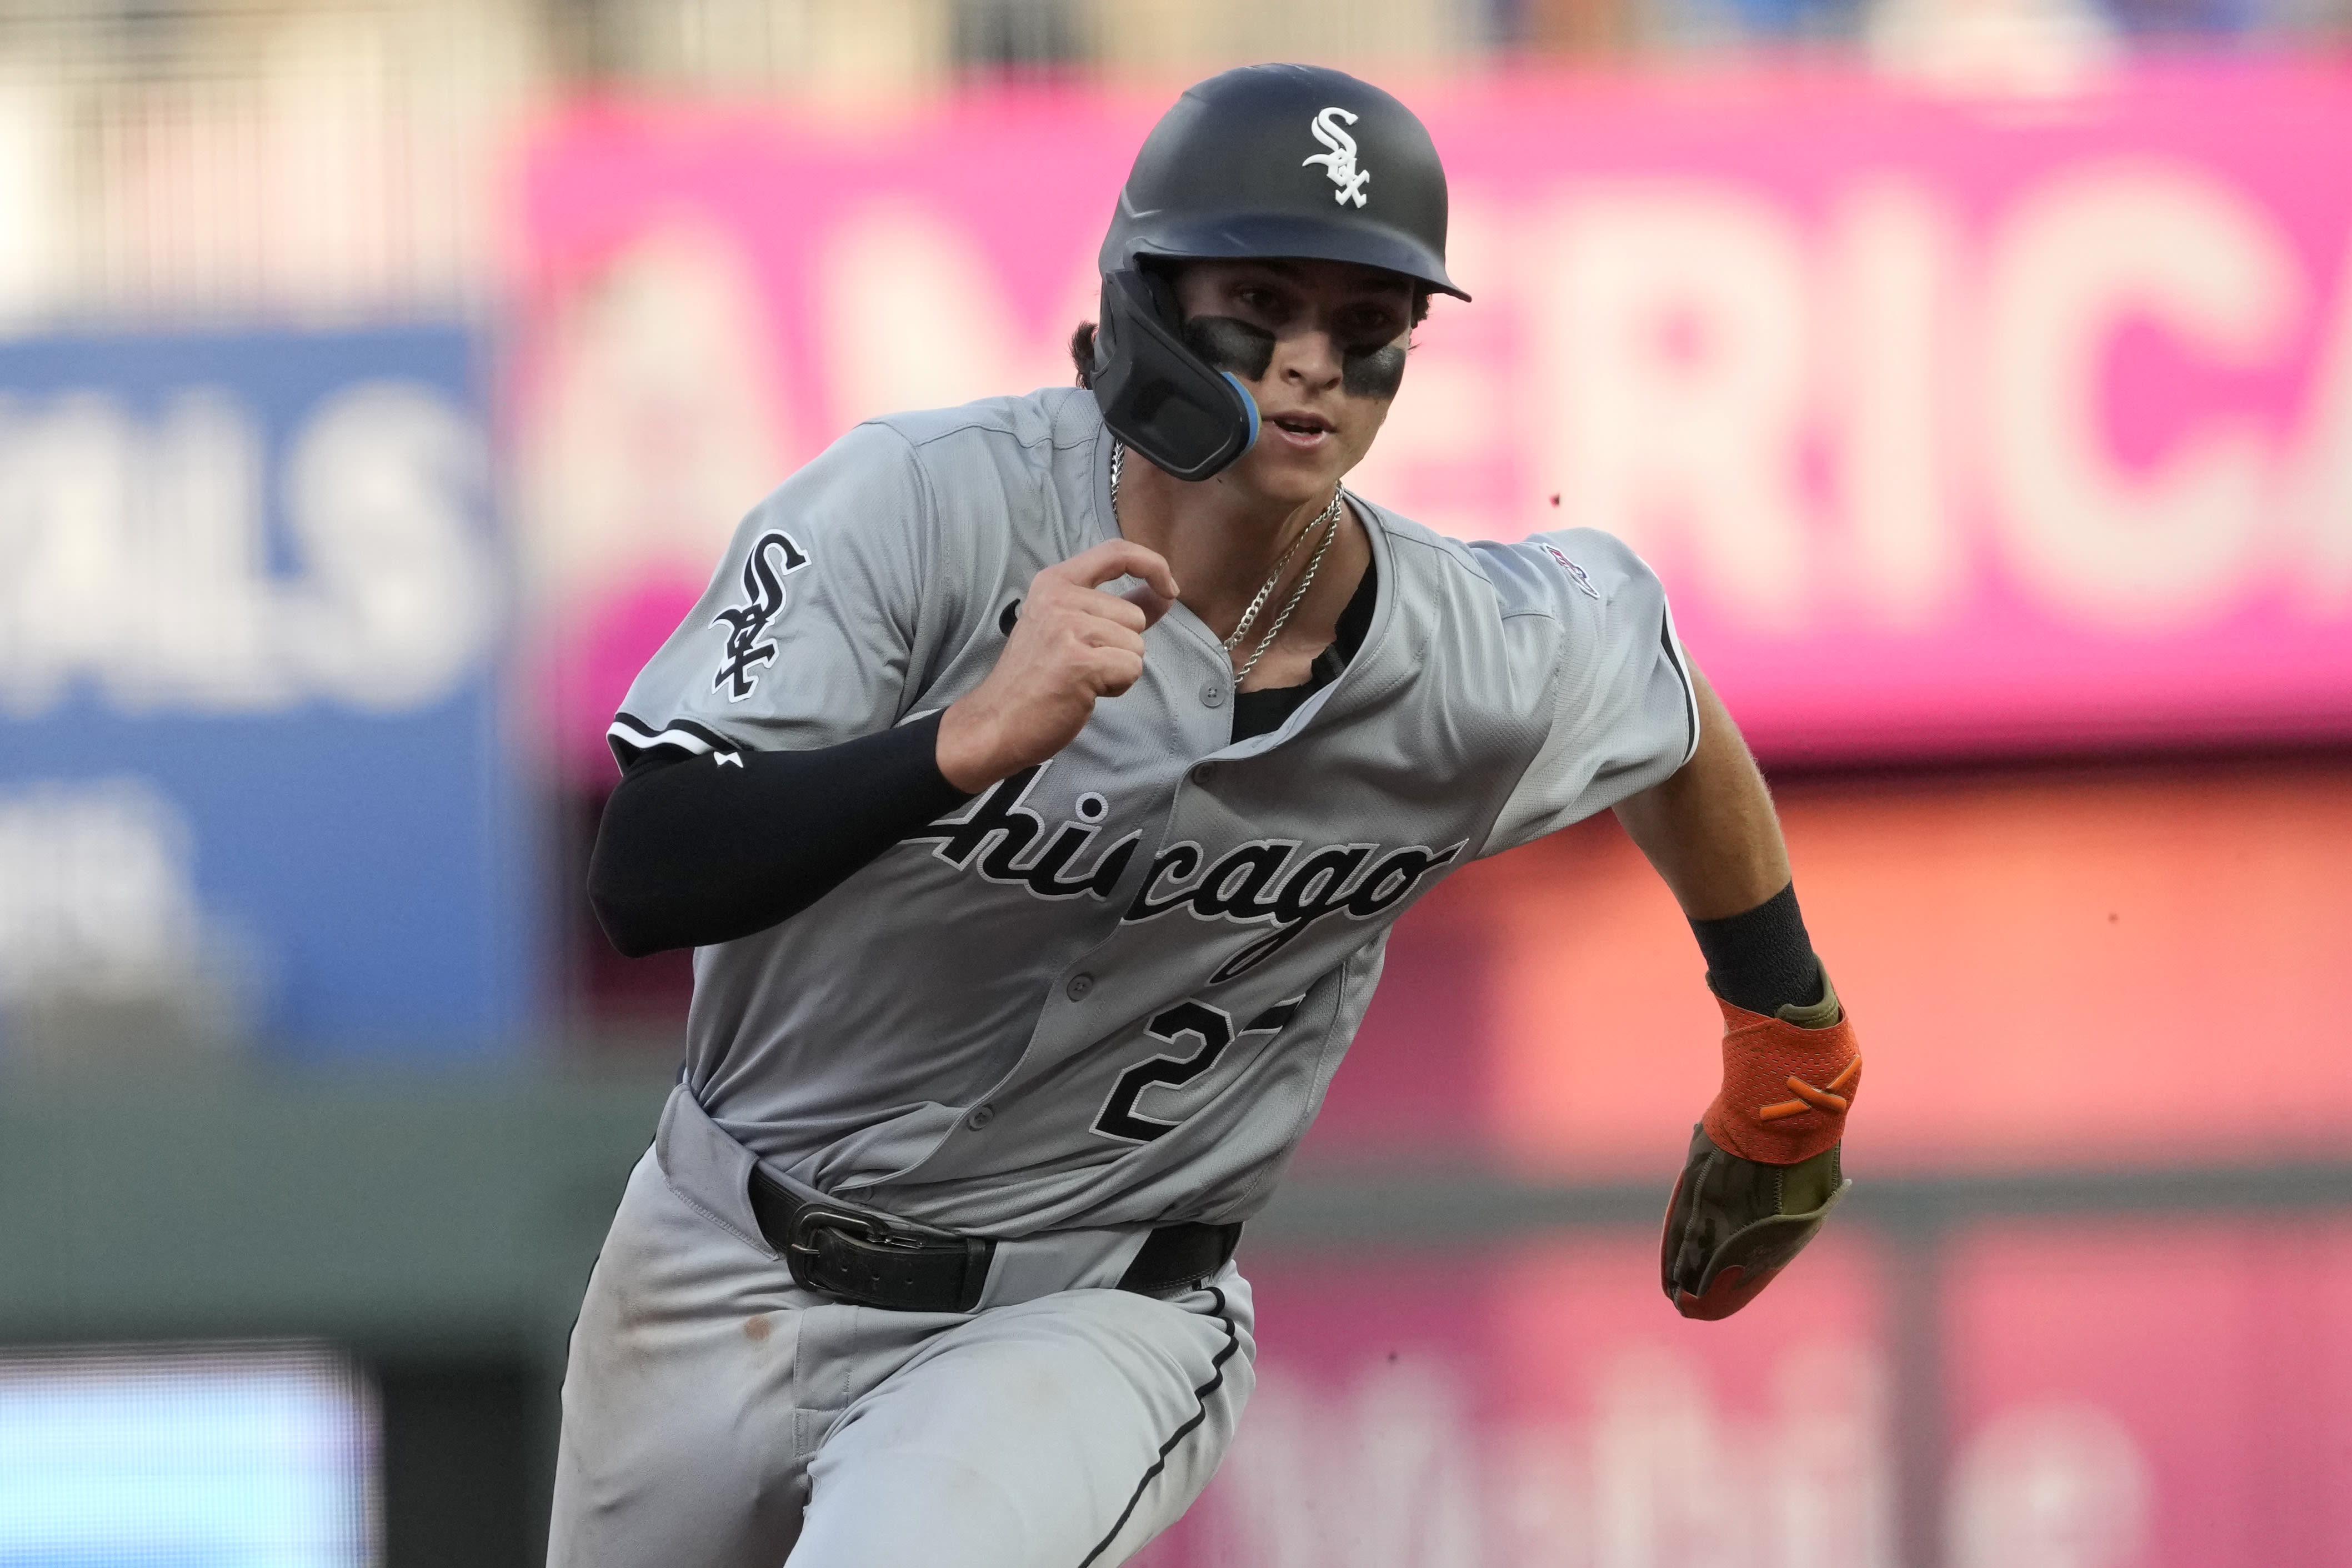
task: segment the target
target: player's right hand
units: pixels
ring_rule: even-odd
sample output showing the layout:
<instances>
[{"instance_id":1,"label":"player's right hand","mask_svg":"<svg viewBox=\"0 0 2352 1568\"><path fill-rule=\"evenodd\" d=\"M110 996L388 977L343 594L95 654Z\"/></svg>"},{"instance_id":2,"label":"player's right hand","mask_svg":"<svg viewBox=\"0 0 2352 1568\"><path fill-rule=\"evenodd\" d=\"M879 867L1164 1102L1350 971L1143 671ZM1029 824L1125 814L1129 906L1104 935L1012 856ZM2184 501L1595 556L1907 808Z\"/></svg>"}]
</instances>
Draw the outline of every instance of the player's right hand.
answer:
<instances>
[{"instance_id":1,"label":"player's right hand","mask_svg":"<svg viewBox=\"0 0 2352 1568\"><path fill-rule=\"evenodd\" d=\"M1177 601L1178 588L1164 557L1130 540L1115 538L1037 573L1020 605L1014 626L992 670L977 687L950 706L940 720L936 758L941 773L957 789L974 794L1008 775L1053 757L1077 737L1099 699L1122 695L1141 677L1145 632ZM1145 587L1128 597L1103 591L1099 585L1124 576L1139 578Z\"/></svg>"}]
</instances>

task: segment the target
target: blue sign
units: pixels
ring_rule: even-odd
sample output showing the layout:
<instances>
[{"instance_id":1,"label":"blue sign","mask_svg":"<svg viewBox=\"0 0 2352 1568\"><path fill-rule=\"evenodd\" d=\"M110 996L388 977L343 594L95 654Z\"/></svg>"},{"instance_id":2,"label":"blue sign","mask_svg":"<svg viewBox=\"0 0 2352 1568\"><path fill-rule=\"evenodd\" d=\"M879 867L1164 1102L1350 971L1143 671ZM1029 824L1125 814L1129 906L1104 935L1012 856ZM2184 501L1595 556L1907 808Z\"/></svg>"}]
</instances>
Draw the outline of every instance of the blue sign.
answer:
<instances>
[{"instance_id":1,"label":"blue sign","mask_svg":"<svg viewBox=\"0 0 2352 1568\"><path fill-rule=\"evenodd\" d=\"M493 524L488 437L470 340L457 329L45 340L0 345L0 1040L30 1038L37 1020L108 1008L302 1052L510 1050L530 1019L535 945L527 838L498 678L509 616L507 552Z\"/></svg>"},{"instance_id":2,"label":"blue sign","mask_svg":"<svg viewBox=\"0 0 2352 1568\"><path fill-rule=\"evenodd\" d=\"M290 1345L203 1348L123 1347L0 1355L0 1568L360 1568L381 1560L379 1532L368 1503L379 1472L374 1399L354 1367L326 1350Z\"/></svg>"}]
</instances>

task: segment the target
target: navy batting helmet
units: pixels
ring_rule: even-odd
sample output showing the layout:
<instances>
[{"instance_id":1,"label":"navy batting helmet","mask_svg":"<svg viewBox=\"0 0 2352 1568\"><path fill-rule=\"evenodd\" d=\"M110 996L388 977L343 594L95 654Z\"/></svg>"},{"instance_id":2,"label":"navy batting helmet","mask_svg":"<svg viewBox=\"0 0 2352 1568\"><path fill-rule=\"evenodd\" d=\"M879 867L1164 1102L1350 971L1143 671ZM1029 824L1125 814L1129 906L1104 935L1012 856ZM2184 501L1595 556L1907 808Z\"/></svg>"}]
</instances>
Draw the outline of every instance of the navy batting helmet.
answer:
<instances>
[{"instance_id":1,"label":"navy batting helmet","mask_svg":"<svg viewBox=\"0 0 2352 1568\"><path fill-rule=\"evenodd\" d=\"M1192 259L1305 258L1348 262L1388 270L1467 300L1444 270L1447 200L1444 170L1422 121L1391 95L1339 71L1299 65L1262 65L1232 69L1189 89L1148 136L1120 195L1099 259L1104 288L1090 382L1113 434L1177 478L1203 479L1234 462L1257 437L1257 408L1237 379L1211 366L1184 342L1173 291L1152 264Z\"/></svg>"}]
</instances>

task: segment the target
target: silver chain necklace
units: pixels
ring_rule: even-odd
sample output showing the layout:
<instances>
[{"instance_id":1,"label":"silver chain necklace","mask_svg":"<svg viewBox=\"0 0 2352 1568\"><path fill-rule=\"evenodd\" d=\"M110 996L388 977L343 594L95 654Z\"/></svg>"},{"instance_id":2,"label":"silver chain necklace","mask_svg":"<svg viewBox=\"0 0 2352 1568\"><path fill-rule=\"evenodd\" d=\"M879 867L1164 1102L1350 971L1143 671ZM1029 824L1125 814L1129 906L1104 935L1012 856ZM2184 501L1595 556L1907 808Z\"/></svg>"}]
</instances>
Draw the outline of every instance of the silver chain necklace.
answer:
<instances>
[{"instance_id":1,"label":"silver chain necklace","mask_svg":"<svg viewBox=\"0 0 2352 1568\"><path fill-rule=\"evenodd\" d=\"M1241 617L1233 632L1222 642L1230 655L1248 633L1305 540L1320 530L1322 536L1309 559L1307 570L1234 678L1238 690L1306 597L1338 532L1336 525L1344 492L1336 485L1332 498L1317 519L1305 529L1286 548ZM1118 505L1126 446L1115 442L1110 461L1110 486L1114 525L1118 520Z\"/></svg>"}]
</instances>

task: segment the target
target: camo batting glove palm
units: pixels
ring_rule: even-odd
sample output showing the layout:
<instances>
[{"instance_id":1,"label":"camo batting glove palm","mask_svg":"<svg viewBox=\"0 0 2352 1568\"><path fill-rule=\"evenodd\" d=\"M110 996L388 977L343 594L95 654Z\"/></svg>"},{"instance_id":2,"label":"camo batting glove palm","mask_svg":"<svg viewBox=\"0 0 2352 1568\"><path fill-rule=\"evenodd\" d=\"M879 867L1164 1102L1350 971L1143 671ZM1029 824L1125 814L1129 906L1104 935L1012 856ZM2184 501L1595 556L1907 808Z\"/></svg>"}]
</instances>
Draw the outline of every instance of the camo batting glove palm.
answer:
<instances>
[{"instance_id":1,"label":"camo batting glove palm","mask_svg":"<svg viewBox=\"0 0 2352 1568\"><path fill-rule=\"evenodd\" d=\"M1841 1171L1839 1146L1862 1065L1852 1026L1824 973L1824 995L1818 1004L1783 1006L1771 1019L1721 1002L1726 1021L1724 1086L1703 1122L1695 1127L1686 1163L1670 1201L1662 1246L1663 1289L1684 1317L1713 1321L1731 1315L1761 1291L1811 1239L1853 1184Z\"/></svg>"}]
</instances>

